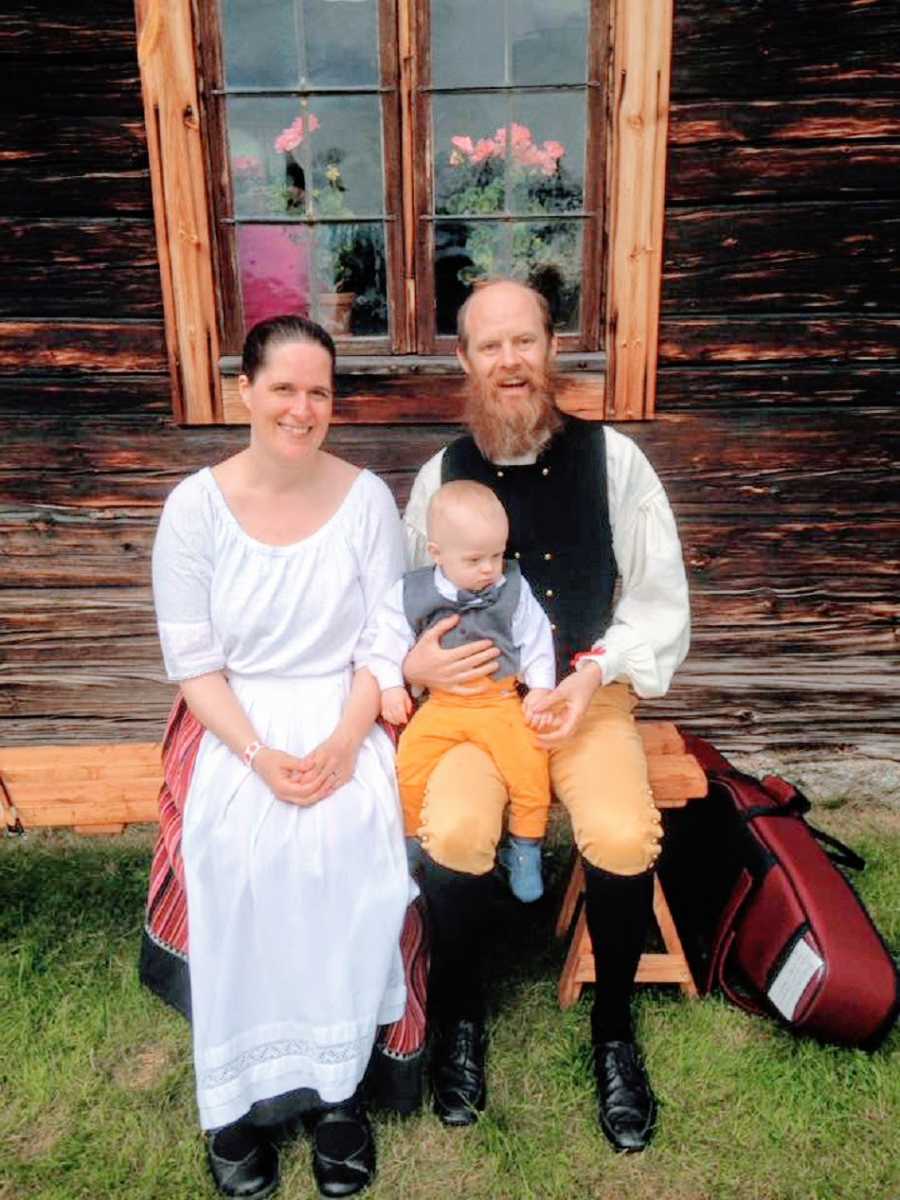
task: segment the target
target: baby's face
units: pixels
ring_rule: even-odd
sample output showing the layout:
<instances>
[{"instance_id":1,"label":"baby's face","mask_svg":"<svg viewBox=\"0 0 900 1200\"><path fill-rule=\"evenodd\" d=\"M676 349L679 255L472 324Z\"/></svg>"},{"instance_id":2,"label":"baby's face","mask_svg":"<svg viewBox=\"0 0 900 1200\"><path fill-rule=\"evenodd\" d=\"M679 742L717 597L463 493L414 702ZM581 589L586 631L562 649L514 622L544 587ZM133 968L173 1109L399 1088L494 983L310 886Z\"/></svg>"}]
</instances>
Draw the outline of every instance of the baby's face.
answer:
<instances>
[{"instance_id":1,"label":"baby's face","mask_svg":"<svg viewBox=\"0 0 900 1200\"><path fill-rule=\"evenodd\" d=\"M506 521L488 519L479 513L472 513L468 519L445 523L440 534L440 543L431 543L429 547L433 558L449 581L459 589L479 591L498 582L503 572L503 562L508 530Z\"/></svg>"}]
</instances>

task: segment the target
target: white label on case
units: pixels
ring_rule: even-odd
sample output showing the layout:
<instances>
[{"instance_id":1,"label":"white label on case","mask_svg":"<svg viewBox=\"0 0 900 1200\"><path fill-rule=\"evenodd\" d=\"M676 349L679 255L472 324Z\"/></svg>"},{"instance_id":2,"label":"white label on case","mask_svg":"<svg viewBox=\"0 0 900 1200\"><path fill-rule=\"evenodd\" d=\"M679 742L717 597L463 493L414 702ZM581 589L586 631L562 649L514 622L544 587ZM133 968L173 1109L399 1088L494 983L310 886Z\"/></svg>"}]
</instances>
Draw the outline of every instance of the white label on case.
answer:
<instances>
[{"instance_id":1,"label":"white label on case","mask_svg":"<svg viewBox=\"0 0 900 1200\"><path fill-rule=\"evenodd\" d=\"M792 1019L798 1003L812 978L824 968L824 962L819 956L802 938L797 943L787 958L768 989L768 998L786 1020Z\"/></svg>"}]
</instances>

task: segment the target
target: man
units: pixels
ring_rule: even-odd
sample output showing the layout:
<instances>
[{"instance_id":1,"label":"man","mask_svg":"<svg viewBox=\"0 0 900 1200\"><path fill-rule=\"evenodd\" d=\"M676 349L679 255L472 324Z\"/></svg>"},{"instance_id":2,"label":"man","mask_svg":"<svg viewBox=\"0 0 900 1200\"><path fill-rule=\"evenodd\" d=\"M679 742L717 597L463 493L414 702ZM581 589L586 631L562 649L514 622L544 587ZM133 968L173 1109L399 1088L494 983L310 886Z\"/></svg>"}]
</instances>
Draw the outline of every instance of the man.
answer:
<instances>
[{"instance_id":1,"label":"man","mask_svg":"<svg viewBox=\"0 0 900 1200\"><path fill-rule=\"evenodd\" d=\"M469 380L466 421L472 433L435 455L418 473L405 516L415 566L425 563L425 515L429 498L444 480L474 478L494 489L510 516L509 552L517 559L554 627L560 683L542 705L561 714L556 729L540 738L549 749L552 787L569 814L585 869L587 922L600 975L591 1015L600 1127L617 1150L642 1151L652 1134L657 1106L634 1037L630 1011L633 982L652 912L652 868L659 853L661 826L648 784L646 763L632 714L638 697L663 696L689 642L688 596L679 540L663 487L637 445L614 430L562 417L554 403L556 341L547 304L533 289L504 279L478 287L460 311L458 358ZM475 747L466 744L447 753L428 781L420 839L426 853L422 882L432 922L430 1013L436 1032L432 1072L435 1111L446 1125L470 1125L485 1102L485 1041L481 934L507 794L491 759ZM438 640L457 619L452 616L422 637L403 664L408 681L427 688L470 689L494 669L497 650L487 641L445 651ZM617 575L622 579L619 600L612 603Z\"/></svg>"}]
</instances>

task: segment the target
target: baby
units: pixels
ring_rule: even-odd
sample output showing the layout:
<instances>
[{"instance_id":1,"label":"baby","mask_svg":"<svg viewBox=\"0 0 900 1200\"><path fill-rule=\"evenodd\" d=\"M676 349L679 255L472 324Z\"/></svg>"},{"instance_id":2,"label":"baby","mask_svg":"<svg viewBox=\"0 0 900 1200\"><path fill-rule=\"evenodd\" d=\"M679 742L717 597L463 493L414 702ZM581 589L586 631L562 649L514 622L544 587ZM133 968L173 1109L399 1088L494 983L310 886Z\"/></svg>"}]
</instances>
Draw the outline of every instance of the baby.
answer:
<instances>
[{"instance_id":1,"label":"baby","mask_svg":"<svg viewBox=\"0 0 900 1200\"><path fill-rule=\"evenodd\" d=\"M419 836L423 800L429 776L443 754L457 743L472 742L491 754L509 792L509 840L500 850L500 864L509 872L511 891L523 902L538 900L543 891L540 866L541 846L551 799L547 755L536 743L535 732L553 726L553 714L535 714L532 705L555 686L555 655L550 624L515 562L503 562L509 524L503 507L490 488L471 481L456 481L443 485L432 498L427 515L428 551L436 565L407 573L389 592L377 616L377 631L367 664L382 688L382 717L393 725L409 724L399 740L397 768L407 838ZM460 622L441 639L447 649L489 637L501 651L497 670L469 695L434 690L410 720L412 702L403 684L402 661L420 635L442 618L459 613ZM522 702L516 689L519 678L531 689Z\"/></svg>"}]
</instances>

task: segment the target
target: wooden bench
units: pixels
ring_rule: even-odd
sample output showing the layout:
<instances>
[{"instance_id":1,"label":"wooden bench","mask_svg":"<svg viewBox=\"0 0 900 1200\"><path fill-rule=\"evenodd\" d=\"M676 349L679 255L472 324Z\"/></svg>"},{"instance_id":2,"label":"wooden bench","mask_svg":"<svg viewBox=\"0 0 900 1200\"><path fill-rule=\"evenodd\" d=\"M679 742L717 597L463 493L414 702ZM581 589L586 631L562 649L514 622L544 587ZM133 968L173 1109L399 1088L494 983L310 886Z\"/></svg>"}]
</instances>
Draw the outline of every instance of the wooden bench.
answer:
<instances>
[{"instance_id":1,"label":"wooden bench","mask_svg":"<svg viewBox=\"0 0 900 1200\"><path fill-rule=\"evenodd\" d=\"M120 834L127 824L156 822L158 818L157 798L162 781L161 743L122 743L111 744L52 745L0 748L0 774L6 785L13 805L24 828L69 827L83 834Z\"/></svg>"},{"instance_id":2,"label":"wooden bench","mask_svg":"<svg viewBox=\"0 0 900 1200\"><path fill-rule=\"evenodd\" d=\"M706 776L696 759L685 751L684 743L675 725L668 723L645 722L638 725L647 756L649 779L655 803L660 808L684 807L691 799L705 796L707 789ZM566 1009L576 1002L584 984L596 982L596 969L583 906L580 902L584 889L584 876L580 855L576 854L556 927L557 936L565 937L578 913L558 987L559 1005ZM635 979L639 983L677 983L688 996L696 997L698 992L661 883L657 875L654 880L653 911L666 952L642 954Z\"/></svg>"}]
</instances>

